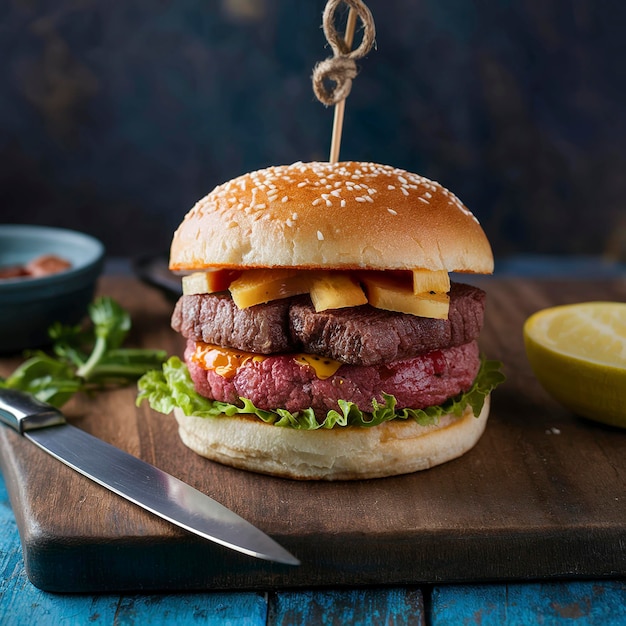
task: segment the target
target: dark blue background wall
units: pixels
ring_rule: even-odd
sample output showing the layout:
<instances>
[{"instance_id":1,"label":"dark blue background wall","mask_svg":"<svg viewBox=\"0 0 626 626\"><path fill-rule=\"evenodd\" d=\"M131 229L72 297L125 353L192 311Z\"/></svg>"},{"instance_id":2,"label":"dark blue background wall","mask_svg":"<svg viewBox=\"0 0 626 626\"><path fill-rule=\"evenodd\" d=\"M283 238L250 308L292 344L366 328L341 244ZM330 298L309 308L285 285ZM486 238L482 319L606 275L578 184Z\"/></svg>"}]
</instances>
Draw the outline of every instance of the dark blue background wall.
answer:
<instances>
[{"instance_id":1,"label":"dark blue background wall","mask_svg":"<svg viewBox=\"0 0 626 626\"><path fill-rule=\"evenodd\" d=\"M91 232L105 241L111 255L152 253L167 248L173 230L193 203L218 183L251 169L300 160L327 159L333 114L314 98L310 81L313 65L331 54L320 26L325 0L206 0L202 1L0 0L0 221L63 225ZM520 252L602 254L613 247L626 229L624 203L626 182L626 4L618 0L368 0L377 25L377 47L362 62L347 105L341 159L382 161L424 174L452 189L479 217L500 257Z\"/></svg>"}]
</instances>

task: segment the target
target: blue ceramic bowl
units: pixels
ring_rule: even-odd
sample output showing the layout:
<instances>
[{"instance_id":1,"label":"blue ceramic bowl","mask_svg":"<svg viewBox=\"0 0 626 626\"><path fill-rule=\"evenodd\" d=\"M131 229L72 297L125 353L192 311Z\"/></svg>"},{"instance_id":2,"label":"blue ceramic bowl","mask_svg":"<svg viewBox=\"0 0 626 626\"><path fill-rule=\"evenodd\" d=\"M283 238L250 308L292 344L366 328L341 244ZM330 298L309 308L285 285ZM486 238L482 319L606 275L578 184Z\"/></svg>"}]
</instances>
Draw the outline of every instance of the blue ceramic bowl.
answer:
<instances>
[{"instance_id":1,"label":"blue ceramic bowl","mask_svg":"<svg viewBox=\"0 0 626 626\"><path fill-rule=\"evenodd\" d=\"M97 279L103 268L105 251L102 243L92 237L75 231L49 227L22 225L0 225L0 267L22 265L43 254L53 254L69 261L72 267L59 273L37 278L16 278L0 280L0 352L5 354L43 346L49 343L48 328L56 321L66 324L76 324L84 317L88 304L92 301Z\"/></svg>"}]
</instances>

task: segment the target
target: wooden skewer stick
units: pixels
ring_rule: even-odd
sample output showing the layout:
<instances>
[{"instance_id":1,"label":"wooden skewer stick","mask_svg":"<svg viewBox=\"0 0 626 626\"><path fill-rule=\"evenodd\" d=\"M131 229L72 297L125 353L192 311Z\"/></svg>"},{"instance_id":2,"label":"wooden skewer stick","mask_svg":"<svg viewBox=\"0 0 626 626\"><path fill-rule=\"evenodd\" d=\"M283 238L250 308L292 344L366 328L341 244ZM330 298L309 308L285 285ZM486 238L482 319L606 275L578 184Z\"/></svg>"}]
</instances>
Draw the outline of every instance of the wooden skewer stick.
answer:
<instances>
[{"instance_id":1,"label":"wooden skewer stick","mask_svg":"<svg viewBox=\"0 0 626 626\"><path fill-rule=\"evenodd\" d=\"M329 163L337 163L339 159L340 147L345 108L345 99L335 104L333 128L332 133L331 146ZM357 19L357 10L350 8L348 16L344 38L348 51L352 48Z\"/></svg>"}]
</instances>

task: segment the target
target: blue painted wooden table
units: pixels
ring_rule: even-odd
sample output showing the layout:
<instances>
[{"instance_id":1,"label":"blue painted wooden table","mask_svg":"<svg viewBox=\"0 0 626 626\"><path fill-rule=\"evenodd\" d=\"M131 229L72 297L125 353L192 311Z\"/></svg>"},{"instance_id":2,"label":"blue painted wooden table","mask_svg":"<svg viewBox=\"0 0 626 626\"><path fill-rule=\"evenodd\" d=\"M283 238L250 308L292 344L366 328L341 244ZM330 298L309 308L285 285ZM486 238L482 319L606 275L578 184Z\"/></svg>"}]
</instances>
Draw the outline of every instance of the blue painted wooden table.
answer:
<instances>
[{"instance_id":1,"label":"blue painted wooden table","mask_svg":"<svg viewBox=\"0 0 626 626\"><path fill-rule=\"evenodd\" d=\"M326 590L185 593L181 594L121 595L60 595L43 592L31 584L25 573L18 531L3 480L0 475L0 625L5 626L22 626L30 623L40 626L167 624L237 625L294 624L393 624L399 626L405 624L444 626L455 624L474 624L493 626L532 624L590 626L618 626L626 624L626 581L609 580L603 581L481 585L462 585Z\"/></svg>"}]
</instances>

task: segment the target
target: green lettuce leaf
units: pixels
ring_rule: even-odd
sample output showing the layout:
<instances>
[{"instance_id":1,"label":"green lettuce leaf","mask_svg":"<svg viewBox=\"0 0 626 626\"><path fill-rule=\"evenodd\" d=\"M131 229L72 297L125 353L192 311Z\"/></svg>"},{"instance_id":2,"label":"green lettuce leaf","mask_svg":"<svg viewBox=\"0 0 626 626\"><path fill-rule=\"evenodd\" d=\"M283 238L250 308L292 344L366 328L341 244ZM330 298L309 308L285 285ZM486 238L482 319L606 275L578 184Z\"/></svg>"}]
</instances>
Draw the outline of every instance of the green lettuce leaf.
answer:
<instances>
[{"instance_id":1,"label":"green lettuce leaf","mask_svg":"<svg viewBox=\"0 0 626 626\"><path fill-rule=\"evenodd\" d=\"M221 415L252 414L266 423L281 427L303 430L351 426L372 427L394 419L412 419L423 425L436 424L441 416L450 413L460 418L468 404L477 417L482 410L486 396L505 379L499 362L482 359L479 371L471 389L447 401L443 404L422 409L396 409L396 399L390 395L383 395L384 403L374 401L371 413L363 413L354 403L340 400L338 410L330 410L321 422L316 418L311 408L293 413L282 408L271 411L259 409L248 399L241 398L242 406L211 400L200 395L195 389L186 365L177 357L170 357L163 365L161 370L153 370L143 375L138 382L137 406L146 400L153 409L164 414L169 414L176 408L180 408L186 416L217 417Z\"/></svg>"}]
</instances>

